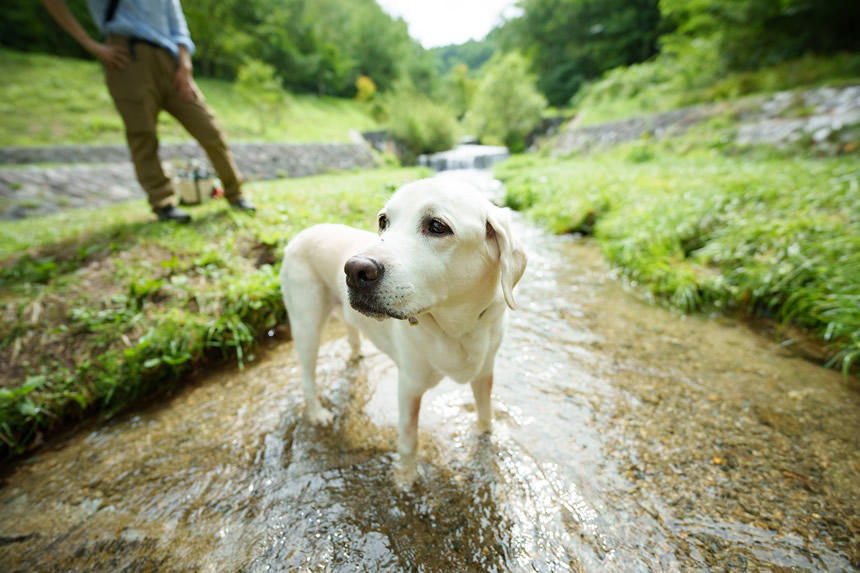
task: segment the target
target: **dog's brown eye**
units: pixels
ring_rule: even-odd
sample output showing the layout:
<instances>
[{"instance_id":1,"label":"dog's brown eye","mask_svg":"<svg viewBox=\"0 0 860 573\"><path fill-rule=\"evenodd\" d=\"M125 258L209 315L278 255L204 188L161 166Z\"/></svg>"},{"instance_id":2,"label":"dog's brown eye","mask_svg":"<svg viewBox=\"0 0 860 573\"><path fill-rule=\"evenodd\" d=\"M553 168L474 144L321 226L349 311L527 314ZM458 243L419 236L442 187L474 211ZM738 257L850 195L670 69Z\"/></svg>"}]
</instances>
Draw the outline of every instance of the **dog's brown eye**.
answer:
<instances>
[{"instance_id":1,"label":"dog's brown eye","mask_svg":"<svg viewBox=\"0 0 860 573\"><path fill-rule=\"evenodd\" d=\"M450 227L438 219L431 219L428 224L428 232L432 235L440 236L452 234Z\"/></svg>"},{"instance_id":2,"label":"dog's brown eye","mask_svg":"<svg viewBox=\"0 0 860 573\"><path fill-rule=\"evenodd\" d=\"M378 221L378 227L379 231L384 231L387 227L389 222L387 216L383 214L379 216Z\"/></svg>"}]
</instances>

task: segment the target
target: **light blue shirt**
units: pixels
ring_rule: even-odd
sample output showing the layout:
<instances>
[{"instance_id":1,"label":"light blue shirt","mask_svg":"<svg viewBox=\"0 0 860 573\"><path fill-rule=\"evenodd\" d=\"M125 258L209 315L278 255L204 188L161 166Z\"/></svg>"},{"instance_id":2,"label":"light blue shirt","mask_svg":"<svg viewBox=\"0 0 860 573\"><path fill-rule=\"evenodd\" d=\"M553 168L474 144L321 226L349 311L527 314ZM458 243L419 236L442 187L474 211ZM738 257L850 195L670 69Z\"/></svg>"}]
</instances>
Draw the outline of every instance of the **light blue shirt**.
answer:
<instances>
[{"instance_id":1,"label":"light blue shirt","mask_svg":"<svg viewBox=\"0 0 860 573\"><path fill-rule=\"evenodd\" d=\"M168 50L177 58L180 44L185 46L192 55L195 50L179 0L120 0L113 18L108 24L103 23L109 0L87 0L89 11L103 36L108 36L112 34L141 38L162 46Z\"/></svg>"}]
</instances>

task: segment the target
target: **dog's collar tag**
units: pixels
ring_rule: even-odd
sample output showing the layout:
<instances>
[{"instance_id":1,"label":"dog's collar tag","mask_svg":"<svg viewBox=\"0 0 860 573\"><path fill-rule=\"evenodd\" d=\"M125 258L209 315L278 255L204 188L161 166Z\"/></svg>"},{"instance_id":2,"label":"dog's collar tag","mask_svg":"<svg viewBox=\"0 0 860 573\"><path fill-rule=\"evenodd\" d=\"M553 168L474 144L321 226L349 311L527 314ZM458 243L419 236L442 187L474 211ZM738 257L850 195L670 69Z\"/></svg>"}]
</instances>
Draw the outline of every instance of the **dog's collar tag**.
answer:
<instances>
[{"instance_id":1,"label":"dog's collar tag","mask_svg":"<svg viewBox=\"0 0 860 573\"><path fill-rule=\"evenodd\" d=\"M417 318L413 317L409 317L408 320L409 324L412 325L417 325L418 323L418 322Z\"/></svg>"}]
</instances>

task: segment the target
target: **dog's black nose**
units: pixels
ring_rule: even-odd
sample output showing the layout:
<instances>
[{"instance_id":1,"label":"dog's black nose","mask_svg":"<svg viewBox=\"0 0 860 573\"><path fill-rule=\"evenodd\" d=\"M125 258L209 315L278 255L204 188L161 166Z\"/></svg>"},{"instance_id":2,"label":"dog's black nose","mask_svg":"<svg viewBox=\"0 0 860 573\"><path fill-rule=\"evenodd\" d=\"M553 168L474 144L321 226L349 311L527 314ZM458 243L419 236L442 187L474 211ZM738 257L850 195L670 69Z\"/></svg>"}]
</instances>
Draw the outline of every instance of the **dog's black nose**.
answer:
<instances>
[{"instance_id":1,"label":"dog's black nose","mask_svg":"<svg viewBox=\"0 0 860 573\"><path fill-rule=\"evenodd\" d=\"M377 260L366 256L358 255L350 258L346 263L344 269L346 276L347 285L351 288L356 289L363 289L371 287L376 284L383 272L383 267Z\"/></svg>"}]
</instances>

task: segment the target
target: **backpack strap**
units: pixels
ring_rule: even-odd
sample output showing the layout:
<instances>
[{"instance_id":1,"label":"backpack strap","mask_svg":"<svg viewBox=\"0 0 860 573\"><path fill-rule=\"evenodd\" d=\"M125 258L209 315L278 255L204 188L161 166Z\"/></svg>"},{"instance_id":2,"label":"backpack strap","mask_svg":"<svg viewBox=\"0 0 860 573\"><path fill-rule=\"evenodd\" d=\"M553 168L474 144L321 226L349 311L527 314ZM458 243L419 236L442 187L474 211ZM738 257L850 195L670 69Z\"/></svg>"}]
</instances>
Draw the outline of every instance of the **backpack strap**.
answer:
<instances>
[{"instance_id":1,"label":"backpack strap","mask_svg":"<svg viewBox=\"0 0 860 573\"><path fill-rule=\"evenodd\" d=\"M118 5L120 0L110 0L107 6L105 15L104 24L109 23L113 18L115 14Z\"/></svg>"}]
</instances>

